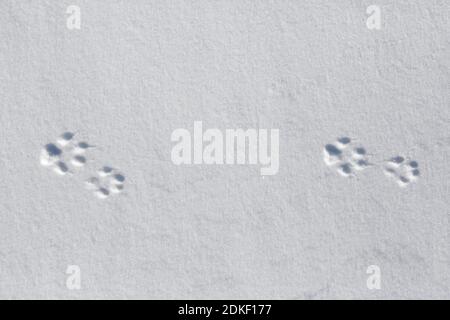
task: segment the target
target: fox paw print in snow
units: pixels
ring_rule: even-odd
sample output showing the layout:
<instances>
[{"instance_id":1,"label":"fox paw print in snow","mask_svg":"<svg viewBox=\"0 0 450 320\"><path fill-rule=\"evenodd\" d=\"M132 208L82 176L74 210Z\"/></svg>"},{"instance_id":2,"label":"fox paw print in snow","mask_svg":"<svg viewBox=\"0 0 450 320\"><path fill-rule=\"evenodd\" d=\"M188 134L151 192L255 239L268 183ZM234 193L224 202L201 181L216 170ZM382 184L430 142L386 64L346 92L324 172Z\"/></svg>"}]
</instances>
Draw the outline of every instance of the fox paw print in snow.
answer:
<instances>
[{"instance_id":1,"label":"fox paw print in snow","mask_svg":"<svg viewBox=\"0 0 450 320\"><path fill-rule=\"evenodd\" d=\"M105 166L97 171L97 176L92 177L87 180L85 185L88 190L92 190L97 197L101 199L106 199L112 194L116 194L121 193L124 189L125 177L122 173L111 167Z\"/></svg>"},{"instance_id":2,"label":"fox paw print in snow","mask_svg":"<svg viewBox=\"0 0 450 320\"><path fill-rule=\"evenodd\" d=\"M40 160L41 165L49 168L59 175L71 174L69 167L78 168L84 167L87 162L87 159L84 154L91 146L85 142L79 142L75 141L73 132L65 132L59 136L55 143L49 143L45 145L41 151Z\"/></svg>"},{"instance_id":3,"label":"fox paw print in snow","mask_svg":"<svg viewBox=\"0 0 450 320\"><path fill-rule=\"evenodd\" d=\"M369 167L370 165L367 159L367 153L365 148L361 146L353 146L351 139L347 137L338 138L334 143L325 145L324 150L324 161L326 165L333 168L341 175L345 177L350 177L355 175L357 171L361 171Z\"/></svg>"},{"instance_id":4,"label":"fox paw print in snow","mask_svg":"<svg viewBox=\"0 0 450 320\"><path fill-rule=\"evenodd\" d=\"M385 163L384 170L385 175L391 178L401 187L406 187L411 183L417 181L420 175L419 165L417 161L413 160L407 160L402 156L395 156L390 159Z\"/></svg>"}]
</instances>

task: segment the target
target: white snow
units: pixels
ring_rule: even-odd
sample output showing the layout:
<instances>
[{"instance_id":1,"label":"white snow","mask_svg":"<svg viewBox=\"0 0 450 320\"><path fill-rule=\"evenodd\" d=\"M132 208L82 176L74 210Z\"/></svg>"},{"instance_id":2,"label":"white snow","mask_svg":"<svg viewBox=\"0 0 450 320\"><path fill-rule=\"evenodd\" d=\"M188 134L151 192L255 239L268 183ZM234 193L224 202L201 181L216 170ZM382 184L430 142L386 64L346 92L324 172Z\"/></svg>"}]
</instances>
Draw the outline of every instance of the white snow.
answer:
<instances>
[{"instance_id":1,"label":"white snow","mask_svg":"<svg viewBox=\"0 0 450 320\"><path fill-rule=\"evenodd\" d=\"M400 0L396 1L218 1L79 1L0 1L0 107L0 299L48 298L259 299L403 299L450 298L450 182L449 1ZM188 128L196 121L203 121L205 128L230 129L279 129L279 172L262 178L257 167L246 165L174 165L171 160L171 133L178 128ZM373 3L381 7L381 30L368 30L366 8ZM75 3L81 10L81 29L68 30L66 7ZM68 265L77 265L81 271L81 290L69 290L66 285ZM371 264L381 269L381 289L370 290L366 285ZM333 144L345 151L340 155L326 154L326 144ZM126 181L115 181L114 174L122 174ZM365 156L354 152L357 147L365 148ZM389 159L403 157L401 164ZM347 136L350 142L336 140ZM361 167L357 160L368 160Z\"/></svg>"}]
</instances>

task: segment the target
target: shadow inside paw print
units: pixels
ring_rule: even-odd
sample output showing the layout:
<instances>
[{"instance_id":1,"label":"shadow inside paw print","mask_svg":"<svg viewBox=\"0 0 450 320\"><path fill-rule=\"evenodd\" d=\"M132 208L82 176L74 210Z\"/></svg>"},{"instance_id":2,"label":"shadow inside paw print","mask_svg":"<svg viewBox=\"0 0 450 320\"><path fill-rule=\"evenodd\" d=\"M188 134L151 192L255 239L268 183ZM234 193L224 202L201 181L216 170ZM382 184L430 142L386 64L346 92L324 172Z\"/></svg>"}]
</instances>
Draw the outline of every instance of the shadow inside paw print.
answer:
<instances>
[{"instance_id":1,"label":"shadow inside paw print","mask_svg":"<svg viewBox=\"0 0 450 320\"><path fill-rule=\"evenodd\" d=\"M69 164L75 168L80 168L86 165L87 159L84 155L85 151L92 146L91 146L85 142L77 142L74 140L75 134L71 132L65 132L59 136L55 143L49 143L41 150L40 159L41 165L53 169L54 172L60 175L72 174L69 168Z\"/></svg>"},{"instance_id":2,"label":"shadow inside paw print","mask_svg":"<svg viewBox=\"0 0 450 320\"><path fill-rule=\"evenodd\" d=\"M352 142L350 138L346 137L342 137L337 139L334 143L325 145L324 150L324 161L327 166L334 167L341 176L350 177L355 175L357 171L363 170L369 167L370 163L368 162L366 149L361 146L356 147L352 147Z\"/></svg>"},{"instance_id":3,"label":"shadow inside paw print","mask_svg":"<svg viewBox=\"0 0 450 320\"><path fill-rule=\"evenodd\" d=\"M104 167L97 171L97 176L89 178L86 182L86 188L93 191L96 196L101 199L106 199L112 194L116 194L120 193L124 190L125 176L113 168L108 166L104 166Z\"/></svg>"},{"instance_id":4,"label":"shadow inside paw print","mask_svg":"<svg viewBox=\"0 0 450 320\"><path fill-rule=\"evenodd\" d=\"M384 170L385 175L389 177L394 179L400 187L405 187L411 183L416 181L420 177L420 173L419 166L418 162L414 160L407 161L404 157L400 156L395 156L390 159L385 163Z\"/></svg>"}]
</instances>

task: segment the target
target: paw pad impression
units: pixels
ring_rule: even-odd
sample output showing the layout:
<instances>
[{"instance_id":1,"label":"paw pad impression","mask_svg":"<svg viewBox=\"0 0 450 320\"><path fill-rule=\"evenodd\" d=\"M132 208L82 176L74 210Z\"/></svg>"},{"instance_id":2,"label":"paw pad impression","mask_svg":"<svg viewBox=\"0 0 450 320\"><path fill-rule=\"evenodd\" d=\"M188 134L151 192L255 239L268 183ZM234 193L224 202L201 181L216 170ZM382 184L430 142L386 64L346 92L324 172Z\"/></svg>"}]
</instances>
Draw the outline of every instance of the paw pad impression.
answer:
<instances>
[{"instance_id":1,"label":"paw pad impression","mask_svg":"<svg viewBox=\"0 0 450 320\"><path fill-rule=\"evenodd\" d=\"M327 166L335 168L339 174L345 177L350 177L355 175L357 171L361 171L369 167L370 165L367 159L367 153L365 148L361 146L353 146L351 139L347 137L342 137L337 139L334 143L328 144L324 146L324 161Z\"/></svg>"},{"instance_id":2,"label":"paw pad impression","mask_svg":"<svg viewBox=\"0 0 450 320\"><path fill-rule=\"evenodd\" d=\"M402 156L396 156L391 158L385 163L384 168L384 172L386 176L392 178L396 181L399 186L404 187L408 186L411 183L416 181L420 177L420 173L419 166L418 162L414 160L407 160Z\"/></svg>"},{"instance_id":3,"label":"paw pad impression","mask_svg":"<svg viewBox=\"0 0 450 320\"><path fill-rule=\"evenodd\" d=\"M79 168L84 166L87 162L87 158L78 151L80 145L85 146L84 150L90 147L86 142L76 142L74 139L75 134L70 132L65 132L58 137L55 143L48 143L41 149L40 160L41 165L53 169L54 172L60 175L65 175L71 173L69 166Z\"/></svg>"},{"instance_id":4,"label":"paw pad impression","mask_svg":"<svg viewBox=\"0 0 450 320\"><path fill-rule=\"evenodd\" d=\"M101 199L106 199L112 194L116 194L120 193L124 190L125 176L117 170L113 168L108 166L104 166L96 172L97 176L91 177L85 182L85 185L88 190L92 190L97 197Z\"/></svg>"}]
</instances>

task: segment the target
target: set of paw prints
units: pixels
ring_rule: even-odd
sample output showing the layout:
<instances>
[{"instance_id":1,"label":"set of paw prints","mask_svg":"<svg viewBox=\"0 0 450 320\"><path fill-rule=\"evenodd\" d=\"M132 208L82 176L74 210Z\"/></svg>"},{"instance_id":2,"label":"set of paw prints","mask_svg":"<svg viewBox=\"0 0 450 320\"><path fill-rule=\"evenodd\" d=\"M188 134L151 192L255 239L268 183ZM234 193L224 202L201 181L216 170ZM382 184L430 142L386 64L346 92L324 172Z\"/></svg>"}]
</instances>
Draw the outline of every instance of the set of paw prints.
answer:
<instances>
[{"instance_id":1,"label":"set of paw prints","mask_svg":"<svg viewBox=\"0 0 450 320\"><path fill-rule=\"evenodd\" d=\"M367 150L362 146L356 145L347 137L340 137L335 142L324 145L324 161L326 165L336 170L341 175L345 177L350 177L355 176L357 172L362 171L370 167L377 166L373 163L369 162ZM417 161L409 159L403 156L398 155L383 161L382 166L384 174L395 181L400 187L405 187L412 183L417 181L420 175L419 165Z\"/></svg>"},{"instance_id":2,"label":"set of paw prints","mask_svg":"<svg viewBox=\"0 0 450 320\"><path fill-rule=\"evenodd\" d=\"M48 143L41 149L40 160L41 165L50 169L57 174L61 176L71 176L87 165L88 161L86 154L88 150L95 147L83 141L77 141L73 132L65 132L59 136L55 143ZM109 166L103 166L93 175L84 181L86 189L90 190L100 199L107 199L110 195L121 193L124 189L125 177L121 172L114 168Z\"/></svg>"}]
</instances>

